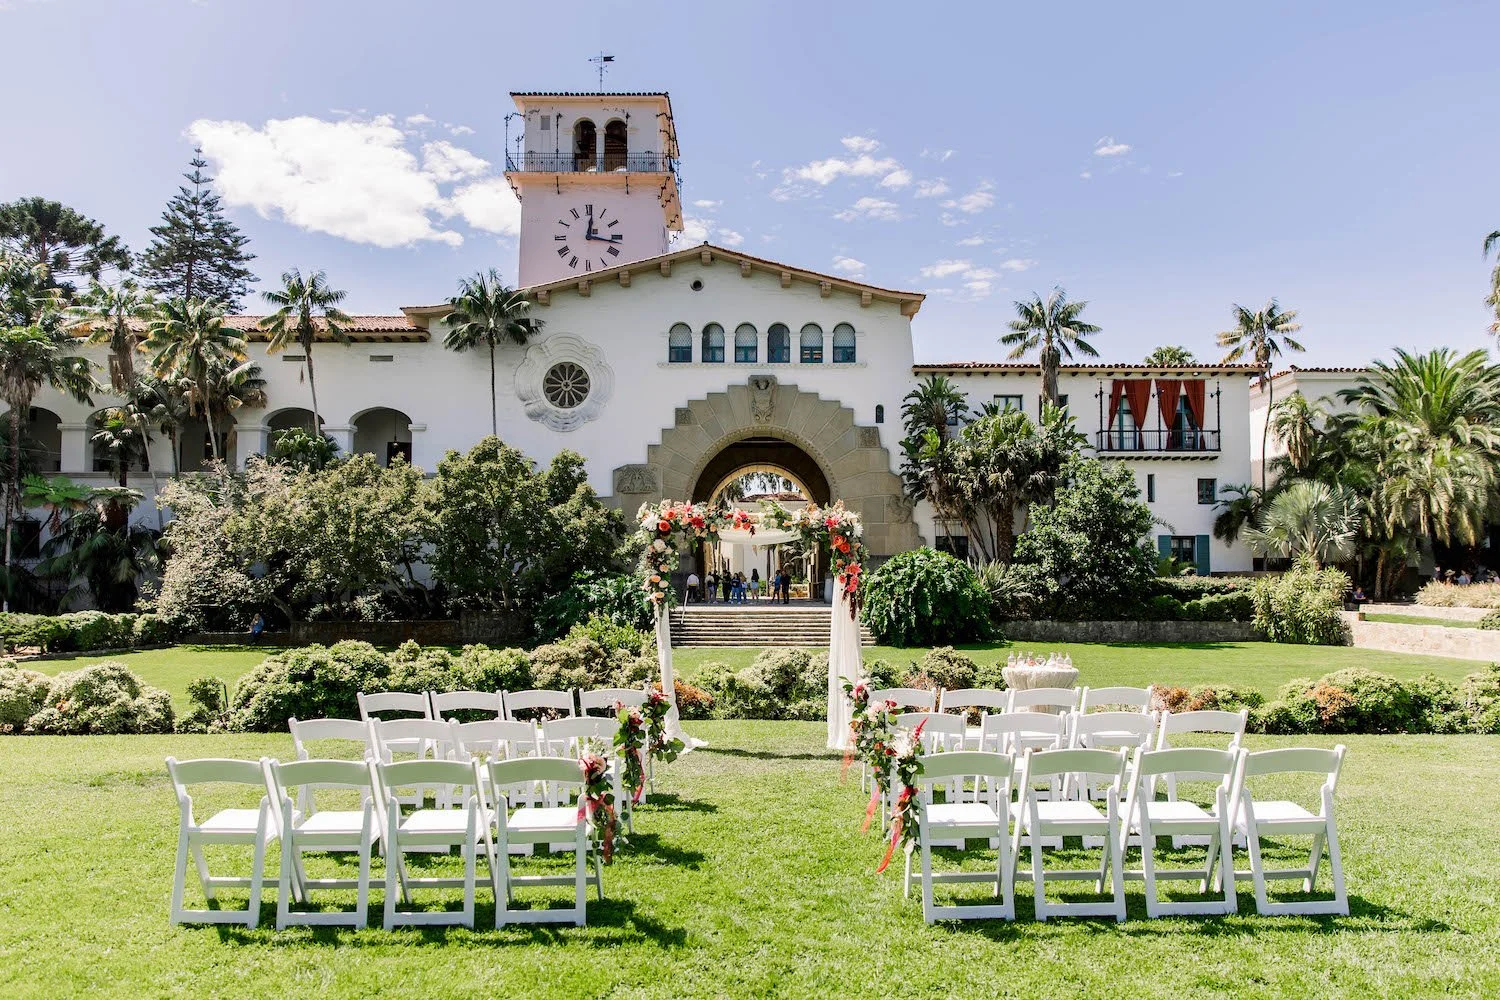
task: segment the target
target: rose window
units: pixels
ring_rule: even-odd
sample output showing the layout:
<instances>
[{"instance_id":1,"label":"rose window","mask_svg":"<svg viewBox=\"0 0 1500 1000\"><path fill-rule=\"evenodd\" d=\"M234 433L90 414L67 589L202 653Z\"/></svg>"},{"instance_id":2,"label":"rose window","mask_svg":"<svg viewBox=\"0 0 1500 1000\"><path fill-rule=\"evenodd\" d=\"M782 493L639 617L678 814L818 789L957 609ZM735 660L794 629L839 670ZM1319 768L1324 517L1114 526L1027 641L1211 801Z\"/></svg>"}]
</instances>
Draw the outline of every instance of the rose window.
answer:
<instances>
[{"instance_id":1,"label":"rose window","mask_svg":"<svg viewBox=\"0 0 1500 1000\"><path fill-rule=\"evenodd\" d=\"M572 409L577 407L587 399L591 388L591 381L588 372L580 365L570 361L566 361L553 365L544 375L542 388L546 399L554 406L560 409Z\"/></svg>"}]
</instances>

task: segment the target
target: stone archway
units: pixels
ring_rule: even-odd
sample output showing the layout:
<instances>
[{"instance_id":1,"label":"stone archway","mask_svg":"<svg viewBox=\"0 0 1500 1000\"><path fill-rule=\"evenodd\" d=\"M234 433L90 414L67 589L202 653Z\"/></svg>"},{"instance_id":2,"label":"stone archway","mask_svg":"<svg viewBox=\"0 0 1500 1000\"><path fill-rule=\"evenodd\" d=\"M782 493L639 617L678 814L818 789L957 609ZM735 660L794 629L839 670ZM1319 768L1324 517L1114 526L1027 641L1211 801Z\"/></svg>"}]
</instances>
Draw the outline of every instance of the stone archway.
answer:
<instances>
[{"instance_id":1,"label":"stone archway","mask_svg":"<svg viewBox=\"0 0 1500 1000\"><path fill-rule=\"evenodd\" d=\"M804 454L822 476L832 500L842 500L863 522L865 543L876 562L922 544L899 478L892 470L890 452L881 442L881 427L856 425L852 409L792 385L781 385L773 375L754 375L744 385L733 385L676 409L674 425L663 430L660 443L648 446L646 463L617 466L613 473L614 504L632 514L641 503L669 498L688 501L722 455L753 449L758 442L772 441L789 445Z\"/></svg>"},{"instance_id":2,"label":"stone archway","mask_svg":"<svg viewBox=\"0 0 1500 1000\"><path fill-rule=\"evenodd\" d=\"M807 497L819 505L827 505L834 500L825 474L816 461L798 446L773 436L756 436L732 442L711 458L698 475L695 485L687 499L694 503L711 503L715 490L733 475L744 471L761 468L781 469L806 490Z\"/></svg>"}]
</instances>

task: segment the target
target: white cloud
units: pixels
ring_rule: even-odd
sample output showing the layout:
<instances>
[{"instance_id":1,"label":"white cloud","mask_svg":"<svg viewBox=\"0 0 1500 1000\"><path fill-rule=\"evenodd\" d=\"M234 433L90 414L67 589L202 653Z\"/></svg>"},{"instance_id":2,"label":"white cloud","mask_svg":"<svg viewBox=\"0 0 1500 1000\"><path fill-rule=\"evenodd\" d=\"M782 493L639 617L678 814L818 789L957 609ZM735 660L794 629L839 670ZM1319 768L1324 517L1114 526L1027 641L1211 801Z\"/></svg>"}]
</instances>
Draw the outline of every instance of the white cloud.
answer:
<instances>
[{"instance_id":1,"label":"white cloud","mask_svg":"<svg viewBox=\"0 0 1500 1000\"><path fill-rule=\"evenodd\" d=\"M718 229L716 235L718 243L726 247L734 248L739 246L744 242L744 238L742 234L736 231L727 229Z\"/></svg>"},{"instance_id":2,"label":"white cloud","mask_svg":"<svg viewBox=\"0 0 1500 1000\"><path fill-rule=\"evenodd\" d=\"M722 201L705 199L700 199L693 202L694 207L705 210L712 210L720 207Z\"/></svg>"},{"instance_id":3,"label":"white cloud","mask_svg":"<svg viewBox=\"0 0 1500 1000\"><path fill-rule=\"evenodd\" d=\"M998 263L998 267L1005 271L1015 272L1017 273L1025 271L1029 269L1036 264L1035 260L1027 258L1009 258Z\"/></svg>"},{"instance_id":4,"label":"white cloud","mask_svg":"<svg viewBox=\"0 0 1500 1000\"><path fill-rule=\"evenodd\" d=\"M1132 147L1128 144L1121 142L1116 142L1113 136L1103 136L1096 143L1092 154L1102 157L1111 157L1123 155L1129 153Z\"/></svg>"},{"instance_id":5,"label":"white cloud","mask_svg":"<svg viewBox=\"0 0 1500 1000\"><path fill-rule=\"evenodd\" d=\"M514 236L520 233L521 207L504 177L489 177L464 186L455 191L444 211L445 215L459 214L474 228L501 235Z\"/></svg>"},{"instance_id":6,"label":"white cloud","mask_svg":"<svg viewBox=\"0 0 1500 1000\"><path fill-rule=\"evenodd\" d=\"M956 199L943 202L941 207L948 208L954 208L967 214L976 214L986 210L994 205L995 201L994 195L990 193L993 186L989 181L983 181L974 190Z\"/></svg>"},{"instance_id":7,"label":"white cloud","mask_svg":"<svg viewBox=\"0 0 1500 1000\"><path fill-rule=\"evenodd\" d=\"M904 168L891 172L882 179L879 186L888 189L900 189L909 185L912 181L912 174Z\"/></svg>"},{"instance_id":8,"label":"white cloud","mask_svg":"<svg viewBox=\"0 0 1500 1000\"><path fill-rule=\"evenodd\" d=\"M878 141L866 136L849 136L841 139L842 145L852 152L859 154L866 154L872 152L880 146Z\"/></svg>"},{"instance_id":9,"label":"white cloud","mask_svg":"<svg viewBox=\"0 0 1500 1000\"><path fill-rule=\"evenodd\" d=\"M834 218L845 222L867 219L882 221L894 221L900 218L896 203L877 198L867 196L859 198L850 208L835 213Z\"/></svg>"},{"instance_id":10,"label":"white cloud","mask_svg":"<svg viewBox=\"0 0 1500 1000\"><path fill-rule=\"evenodd\" d=\"M463 235L435 226L431 215L444 207L444 200L433 176L423 170L405 144L407 138L388 115L367 120L329 121L304 116L268 121L259 129L245 122L199 119L186 130L214 164L218 186L228 204L252 207L261 217L282 219L302 228L386 248L430 240L458 246Z\"/></svg>"},{"instance_id":11,"label":"white cloud","mask_svg":"<svg viewBox=\"0 0 1500 1000\"><path fill-rule=\"evenodd\" d=\"M424 170L439 182L449 182L477 176L486 172L489 162L462 148L441 140L424 144L422 148Z\"/></svg>"},{"instance_id":12,"label":"white cloud","mask_svg":"<svg viewBox=\"0 0 1500 1000\"><path fill-rule=\"evenodd\" d=\"M885 175L900 169L900 164L893 158L875 158L863 153L852 160L835 157L815 161L800 167L791 168L785 172L786 179L792 181L805 181L825 186L842 176L863 177Z\"/></svg>"},{"instance_id":13,"label":"white cloud","mask_svg":"<svg viewBox=\"0 0 1500 1000\"><path fill-rule=\"evenodd\" d=\"M713 224L712 220L684 214L682 231L673 236L673 243L674 247L699 244L708 241L710 228Z\"/></svg>"},{"instance_id":14,"label":"white cloud","mask_svg":"<svg viewBox=\"0 0 1500 1000\"><path fill-rule=\"evenodd\" d=\"M985 279L978 279L964 282L964 287L970 294L973 298L983 298L988 296L992 289L992 281Z\"/></svg>"},{"instance_id":15,"label":"white cloud","mask_svg":"<svg viewBox=\"0 0 1500 1000\"><path fill-rule=\"evenodd\" d=\"M949 193L950 189L944 178L937 178L930 180L923 180L918 182L914 193L916 198L925 198L938 197Z\"/></svg>"},{"instance_id":16,"label":"white cloud","mask_svg":"<svg viewBox=\"0 0 1500 1000\"><path fill-rule=\"evenodd\" d=\"M842 255L837 255L833 258L832 269L839 273L851 276L862 276L866 268L866 264L862 261Z\"/></svg>"},{"instance_id":17,"label":"white cloud","mask_svg":"<svg viewBox=\"0 0 1500 1000\"><path fill-rule=\"evenodd\" d=\"M967 259L940 259L934 263L920 268L921 277L942 279L956 274L960 274L972 268L972 262Z\"/></svg>"},{"instance_id":18,"label":"white cloud","mask_svg":"<svg viewBox=\"0 0 1500 1000\"><path fill-rule=\"evenodd\" d=\"M987 243L988 239L982 235L974 234L958 241L956 245L967 247L980 246Z\"/></svg>"},{"instance_id":19,"label":"white cloud","mask_svg":"<svg viewBox=\"0 0 1500 1000\"><path fill-rule=\"evenodd\" d=\"M920 155L924 158L934 159L938 162L945 162L955 154L955 150L949 149L936 150L932 149L924 148Z\"/></svg>"},{"instance_id":20,"label":"white cloud","mask_svg":"<svg viewBox=\"0 0 1500 1000\"><path fill-rule=\"evenodd\" d=\"M407 116L404 120L407 125L418 126L422 126L434 124L434 119L424 113L419 113L413 115Z\"/></svg>"},{"instance_id":21,"label":"white cloud","mask_svg":"<svg viewBox=\"0 0 1500 1000\"><path fill-rule=\"evenodd\" d=\"M1086 180L1091 179L1093 175L1091 171L1085 170L1080 173L1080 178Z\"/></svg>"},{"instance_id":22,"label":"white cloud","mask_svg":"<svg viewBox=\"0 0 1500 1000\"><path fill-rule=\"evenodd\" d=\"M475 130L465 125L460 124L450 126L449 130L452 135L459 136L470 135L475 134Z\"/></svg>"},{"instance_id":23,"label":"white cloud","mask_svg":"<svg viewBox=\"0 0 1500 1000\"><path fill-rule=\"evenodd\" d=\"M1175 178L1183 176L1183 172L1179 170L1175 171L1169 171L1166 176L1170 178Z\"/></svg>"}]
</instances>

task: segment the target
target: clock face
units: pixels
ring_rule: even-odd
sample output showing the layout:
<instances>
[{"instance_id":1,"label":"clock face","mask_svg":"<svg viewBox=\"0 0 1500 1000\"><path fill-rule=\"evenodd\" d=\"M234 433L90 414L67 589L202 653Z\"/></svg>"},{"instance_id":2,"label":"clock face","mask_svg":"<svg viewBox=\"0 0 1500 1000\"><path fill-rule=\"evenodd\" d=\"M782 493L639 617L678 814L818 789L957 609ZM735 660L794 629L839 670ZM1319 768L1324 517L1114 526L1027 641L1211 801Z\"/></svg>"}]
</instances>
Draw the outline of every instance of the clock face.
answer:
<instances>
[{"instance_id":1,"label":"clock face","mask_svg":"<svg viewBox=\"0 0 1500 1000\"><path fill-rule=\"evenodd\" d=\"M619 218L610 214L608 209L588 203L565 209L562 216L558 218L554 235L554 244L559 258L572 270L587 272L612 266L619 262L624 238L623 227Z\"/></svg>"}]
</instances>

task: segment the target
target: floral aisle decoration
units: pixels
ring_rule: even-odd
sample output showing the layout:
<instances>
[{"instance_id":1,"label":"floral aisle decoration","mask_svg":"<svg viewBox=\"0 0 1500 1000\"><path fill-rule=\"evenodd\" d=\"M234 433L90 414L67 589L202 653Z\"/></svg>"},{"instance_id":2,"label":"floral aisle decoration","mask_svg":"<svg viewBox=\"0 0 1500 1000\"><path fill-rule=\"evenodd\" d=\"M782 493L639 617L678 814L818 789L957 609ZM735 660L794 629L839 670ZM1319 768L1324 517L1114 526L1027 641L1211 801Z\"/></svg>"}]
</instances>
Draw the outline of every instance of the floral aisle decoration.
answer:
<instances>
[{"instance_id":1,"label":"floral aisle decoration","mask_svg":"<svg viewBox=\"0 0 1500 1000\"><path fill-rule=\"evenodd\" d=\"M763 522L780 530L797 530L804 544L814 545L828 552L836 582L848 597L851 617L857 617L860 600L860 585L866 559L866 550L862 541L863 527L859 516L845 507L842 500L824 508L811 503L794 512L773 501L764 501Z\"/></svg>"},{"instance_id":2,"label":"floral aisle decoration","mask_svg":"<svg viewBox=\"0 0 1500 1000\"><path fill-rule=\"evenodd\" d=\"M856 682L844 681L843 689L851 704L850 732L843 758L840 778L841 782L845 779L849 767L856 759L867 760L868 756L861 742L861 735L865 728L866 721L865 715L869 708L870 694L870 683L868 679L862 679Z\"/></svg>"},{"instance_id":3,"label":"floral aisle decoration","mask_svg":"<svg viewBox=\"0 0 1500 1000\"><path fill-rule=\"evenodd\" d=\"M856 752L869 767L872 778L871 794L861 832L868 830L882 801L887 800L891 786L891 762L897 752L894 745L896 705L892 700L868 704L858 723L851 716L851 727L856 733Z\"/></svg>"},{"instance_id":4,"label":"floral aisle decoration","mask_svg":"<svg viewBox=\"0 0 1500 1000\"><path fill-rule=\"evenodd\" d=\"M605 863L611 863L617 841L623 843L623 838L618 835L618 819L607 758L600 754L589 751L578 760L583 776L584 789L579 806L579 819L586 818L593 822L601 847L602 858Z\"/></svg>"},{"instance_id":5,"label":"floral aisle decoration","mask_svg":"<svg viewBox=\"0 0 1500 1000\"><path fill-rule=\"evenodd\" d=\"M878 875L885 871L898 847L906 847L915 838L917 825L915 811L918 807L915 779L923 771L921 734L925 721L912 730L899 732L893 740L890 775L901 785L893 810L891 836L887 850L876 871Z\"/></svg>"},{"instance_id":6,"label":"floral aisle decoration","mask_svg":"<svg viewBox=\"0 0 1500 1000\"><path fill-rule=\"evenodd\" d=\"M647 744L648 725L645 717L640 709L617 703L617 717L619 722L614 739L617 757L624 765L624 783L630 794L632 804L640 804L644 795L646 783L645 751Z\"/></svg>"},{"instance_id":7,"label":"floral aisle decoration","mask_svg":"<svg viewBox=\"0 0 1500 1000\"><path fill-rule=\"evenodd\" d=\"M645 717L647 729L647 755L651 764L659 760L665 763L673 762L684 750L684 742L681 738L669 737L667 730L667 720L673 702L658 688L649 692L642 710Z\"/></svg>"}]
</instances>

